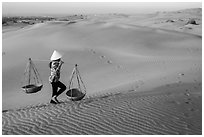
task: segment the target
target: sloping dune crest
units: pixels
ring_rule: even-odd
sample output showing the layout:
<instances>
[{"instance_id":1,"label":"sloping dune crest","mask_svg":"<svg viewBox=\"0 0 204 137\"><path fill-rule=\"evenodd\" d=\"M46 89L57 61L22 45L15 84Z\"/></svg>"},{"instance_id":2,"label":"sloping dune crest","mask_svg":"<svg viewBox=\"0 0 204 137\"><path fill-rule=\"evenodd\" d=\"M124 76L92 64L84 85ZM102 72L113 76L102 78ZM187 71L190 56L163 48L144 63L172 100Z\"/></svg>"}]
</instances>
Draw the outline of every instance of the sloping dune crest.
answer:
<instances>
[{"instance_id":1,"label":"sloping dune crest","mask_svg":"<svg viewBox=\"0 0 204 137\"><path fill-rule=\"evenodd\" d=\"M121 24L113 22L111 25L106 26L107 23L100 23L94 22L82 21L74 24L69 24L65 22L52 22L41 24L17 31L5 33L3 36L3 51L7 54L3 56L3 95L6 94L9 96L3 104L3 107L7 102L13 101L13 96L17 97L20 95L19 99L23 97L29 100L39 100L40 103L43 100L48 101L48 99L38 97L47 96L50 94L50 86L47 79L49 75L48 61L39 61L42 60L48 60L54 49L58 49L64 53L63 59L66 63L63 67L61 80L65 83L68 83L74 64L79 64L79 68L88 90L90 94L106 89L118 86L121 84L140 80L143 81L161 78L161 76L171 75L180 73L180 71L189 71L190 68L195 67L200 67L201 55L201 38L193 35L149 28L129 25L132 27L130 29L128 25L122 24L127 27L121 27ZM43 91L34 97L28 96L20 93L21 81L28 57L31 57L39 70L44 83ZM18 102L13 102L13 104L18 104Z\"/></svg>"}]
</instances>

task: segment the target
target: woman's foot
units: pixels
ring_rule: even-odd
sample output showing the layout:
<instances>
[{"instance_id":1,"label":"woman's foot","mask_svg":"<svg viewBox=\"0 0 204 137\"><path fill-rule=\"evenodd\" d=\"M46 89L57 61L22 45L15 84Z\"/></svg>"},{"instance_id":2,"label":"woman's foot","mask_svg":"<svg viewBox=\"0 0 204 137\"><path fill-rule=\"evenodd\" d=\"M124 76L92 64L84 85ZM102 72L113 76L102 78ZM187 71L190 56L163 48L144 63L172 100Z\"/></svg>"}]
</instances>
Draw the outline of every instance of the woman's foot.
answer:
<instances>
[{"instance_id":1,"label":"woman's foot","mask_svg":"<svg viewBox=\"0 0 204 137\"><path fill-rule=\"evenodd\" d=\"M60 103L58 100L56 95L54 96L53 96L51 100L55 101L56 103Z\"/></svg>"},{"instance_id":2,"label":"woman's foot","mask_svg":"<svg viewBox=\"0 0 204 137\"><path fill-rule=\"evenodd\" d=\"M55 104L57 104L57 102L55 102L55 101L51 99L50 103Z\"/></svg>"}]
</instances>

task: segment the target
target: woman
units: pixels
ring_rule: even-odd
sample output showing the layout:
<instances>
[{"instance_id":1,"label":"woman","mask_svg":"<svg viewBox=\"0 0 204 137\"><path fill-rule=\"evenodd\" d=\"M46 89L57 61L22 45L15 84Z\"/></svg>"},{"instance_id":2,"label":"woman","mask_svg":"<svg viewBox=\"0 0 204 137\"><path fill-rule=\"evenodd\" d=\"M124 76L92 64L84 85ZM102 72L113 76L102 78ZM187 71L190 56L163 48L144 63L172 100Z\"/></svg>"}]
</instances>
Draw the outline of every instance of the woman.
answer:
<instances>
[{"instance_id":1,"label":"woman","mask_svg":"<svg viewBox=\"0 0 204 137\"><path fill-rule=\"evenodd\" d=\"M62 55L59 52L55 51L54 51L52 55L50 60L52 61L49 64L49 66L51 70L51 74L49 78L49 82L51 83L52 87L52 98L50 102L50 103L54 103L55 104L59 103L59 101L57 99L58 96L66 90L66 86L61 82L59 81L60 77L60 71L61 67L64 62L62 61L61 60ZM59 90L57 89L60 88Z\"/></svg>"}]
</instances>

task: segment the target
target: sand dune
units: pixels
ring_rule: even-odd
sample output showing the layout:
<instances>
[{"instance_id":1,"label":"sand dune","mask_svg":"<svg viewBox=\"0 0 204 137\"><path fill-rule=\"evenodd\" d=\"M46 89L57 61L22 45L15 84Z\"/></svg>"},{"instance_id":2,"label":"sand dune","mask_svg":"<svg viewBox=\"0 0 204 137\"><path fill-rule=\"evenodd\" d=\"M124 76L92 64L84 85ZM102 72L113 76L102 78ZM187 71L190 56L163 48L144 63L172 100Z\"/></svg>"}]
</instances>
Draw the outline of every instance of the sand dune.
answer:
<instances>
[{"instance_id":1,"label":"sand dune","mask_svg":"<svg viewBox=\"0 0 204 137\"><path fill-rule=\"evenodd\" d=\"M131 23L140 25L145 26L156 28L161 28L169 30L173 30L181 32L193 34L201 36L202 34L202 10L201 8L197 8L195 9L188 9L170 12L158 12L154 14L151 14L139 20L137 20L137 15L136 18L133 16L131 17L136 19L132 19ZM187 24L187 23L189 19L194 19L197 23L197 25Z\"/></svg>"},{"instance_id":2,"label":"sand dune","mask_svg":"<svg viewBox=\"0 0 204 137\"><path fill-rule=\"evenodd\" d=\"M201 16L193 11L185 11L152 14L146 15L131 15L115 14L107 15L87 16L87 19L77 21L71 24L65 21L54 21L36 24L25 28L11 31L5 31L2 35L2 96L3 118L3 134L201 134L201 113L202 57L202 37L200 34L201 26L200 21ZM80 102L74 102L68 101L64 92L59 98L63 103L56 105L52 105L48 104L51 96L51 86L48 81L50 73L48 65L50 56L55 48L64 54L63 59L65 63L62 68L61 77L61 81L67 85L73 68L76 63L79 65L79 70L87 90L87 94L84 100ZM43 88L40 92L33 94L26 94L21 90L23 74L29 57L31 57L38 70L43 81ZM186 18L196 16L199 25L193 25L191 31L183 31L177 28L182 26L185 27L184 21L180 24L177 22L154 23L159 21L165 21L171 17L178 19L182 17Z\"/></svg>"},{"instance_id":3,"label":"sand dune","mask_svg":"<svg viewBox=\"0 0 204 137\"><path fill-rule=\"evenodd\" d=\"M9 111L3 112L3 122L2 120L3 134L81 134L105 134L103 135L112 134L124 134L122 135L131 134L183 134L202 134L202 125L200 121L202 108L201 105L201 84L197 83L184 83L182 84L173 84L160 87L148 92L129 92L110 95L103 95L96 97L91 97L78 102L65 101L58 105L42 104L37 106L29 107L13 111Z\"/></svg>"}]
</instances>

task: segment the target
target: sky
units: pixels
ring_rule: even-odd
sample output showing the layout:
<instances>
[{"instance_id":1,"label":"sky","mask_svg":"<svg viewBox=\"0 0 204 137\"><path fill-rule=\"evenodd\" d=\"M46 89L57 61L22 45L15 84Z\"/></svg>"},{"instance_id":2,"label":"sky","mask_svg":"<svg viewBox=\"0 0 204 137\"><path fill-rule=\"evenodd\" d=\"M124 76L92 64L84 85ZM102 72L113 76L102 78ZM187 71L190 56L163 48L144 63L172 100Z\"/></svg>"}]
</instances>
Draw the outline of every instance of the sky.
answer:
<instances>
[{"instance_id":1,"label":"sky","mask_svg":"<svg viewBox=\"0 0 204 137\"><path fill-rule=\"evenodd\" d=\"M160 11L170 11L183 9L190 8L201 8L203 3L199 2L147 2L74 2L22 2L3 2L2 5L2 14L5 15L50 15L71 14L95 14L116 13L123 13L127 14L144 13L150 13Z\"/></svg>"}]
</instances>

